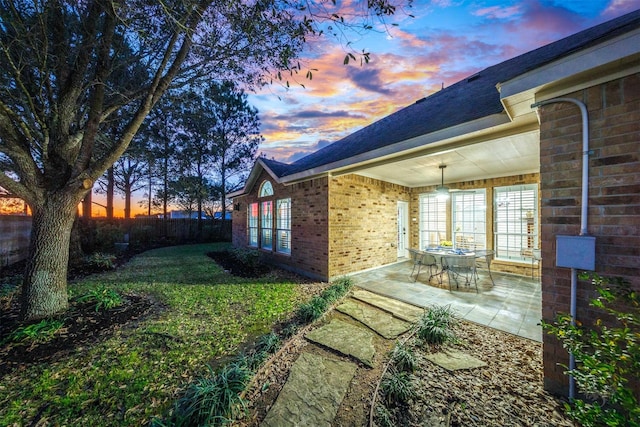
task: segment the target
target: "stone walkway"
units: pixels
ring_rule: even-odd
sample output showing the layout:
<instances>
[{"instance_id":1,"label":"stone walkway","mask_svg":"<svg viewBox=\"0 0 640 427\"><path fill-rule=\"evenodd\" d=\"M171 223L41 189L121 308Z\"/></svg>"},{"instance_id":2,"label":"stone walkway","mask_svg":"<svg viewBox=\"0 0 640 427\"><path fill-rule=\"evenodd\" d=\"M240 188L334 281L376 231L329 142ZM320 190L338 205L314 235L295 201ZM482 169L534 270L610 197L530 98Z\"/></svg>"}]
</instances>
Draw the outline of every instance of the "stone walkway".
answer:
<instances>
[{"instance_id":1,"label":"stone walkway","mask_svg":"<svg viewBox=\"0 0 640 427\"><path fill-rule=\"evenodd\" d=\"M374 333L388 339L394 339L409 330L412 323L418 319L423 310L409 304L397 301L362 290L357 290L335 309L353 318L356 322L350 323L335 319L323 326L308 333L306 339L354 359L352 363L303 352L293 365L287 381L261 425L266 427L311 426L331 426L351 381L356 373L357 361L371 367L375 350L373 344Z\"/></svg>"}]
</instances>

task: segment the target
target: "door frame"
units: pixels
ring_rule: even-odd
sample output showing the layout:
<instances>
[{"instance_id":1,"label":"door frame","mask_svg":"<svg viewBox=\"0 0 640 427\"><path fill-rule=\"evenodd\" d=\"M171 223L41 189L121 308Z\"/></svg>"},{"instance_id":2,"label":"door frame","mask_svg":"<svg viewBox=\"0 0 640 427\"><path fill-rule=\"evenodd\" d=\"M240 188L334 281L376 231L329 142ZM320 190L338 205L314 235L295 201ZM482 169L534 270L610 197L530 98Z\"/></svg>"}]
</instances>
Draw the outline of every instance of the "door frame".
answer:
<instances>
[{"instance_id":1,"label":"door frame","mask_svg":"<svg viewBox=\"0 0 640 427\"><path fill-rule=\"evenodd\" d=\"M409 237L409 204L405 201L397 201L397 254L398 258L408 257Z\"/></svg>"}]
</instances>

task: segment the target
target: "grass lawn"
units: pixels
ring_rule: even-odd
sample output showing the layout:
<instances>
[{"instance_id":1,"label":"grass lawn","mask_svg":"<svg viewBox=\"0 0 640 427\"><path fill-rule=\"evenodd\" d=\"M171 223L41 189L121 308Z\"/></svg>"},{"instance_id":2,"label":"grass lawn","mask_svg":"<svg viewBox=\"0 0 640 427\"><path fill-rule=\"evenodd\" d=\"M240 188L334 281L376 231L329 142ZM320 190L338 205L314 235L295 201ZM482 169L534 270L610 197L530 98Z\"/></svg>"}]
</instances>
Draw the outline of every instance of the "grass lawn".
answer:
<instances>
[{"instance_id":1,"label":"grass lawn","mask_svg":"<svg viewBox=\"0 0 640 427\"><path fill-rule=\"evenodd\" d=\"M242 345L269 331L274 324L291 316L297 307L311 297L304 285L270 276L259 279L243 279L226 274L206 253L227 248L226 244L205 244L163 248L140 254L119 270L91 276L69 285L71 296L83 295L94 289L106 286L124 294L149 295L161 306L136 325L117 329L109 338L54 361L11 372L0 379L0 425L30 425L39 418L39 425L98 426L146 425L153 417L164 416L187 385L196 378L207 374L207 364L215 366L236 353Z\"/></svg>"}]
</instances>

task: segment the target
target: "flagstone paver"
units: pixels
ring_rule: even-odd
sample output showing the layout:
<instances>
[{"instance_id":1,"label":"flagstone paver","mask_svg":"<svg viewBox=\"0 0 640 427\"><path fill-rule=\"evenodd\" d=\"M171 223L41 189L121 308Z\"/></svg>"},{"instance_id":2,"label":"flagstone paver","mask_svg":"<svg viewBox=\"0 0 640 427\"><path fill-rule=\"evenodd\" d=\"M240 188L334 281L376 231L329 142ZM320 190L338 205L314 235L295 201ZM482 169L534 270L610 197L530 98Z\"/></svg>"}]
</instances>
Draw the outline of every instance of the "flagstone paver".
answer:
<instances>
[{"instance_id":1,"label":"flagstone paver","mask_svg":"<svg viewBox=\"0 0 640 427\"><path fill-rule=\"evenodd\" d=\"M357 289L353 292L352 297L372 305L393 314L394 316L406 321L414 323L421 317L424 312L424 309L419 307L386 297L364 290Z\"/></svg>"},{"instance_id":2,"label":"flagstone paver","mask_svg":"<svg viewBox=\"0 0 640 427\"><path fill-rule=\"evenodd\" d=\"M334 318L331 322L323 326L308 333L305 337L309 340L335 350L343 354L354 357L369 366L373 366L373 357L375 353L375 349L373 343L374 333L364 327L351 324Z\"/></svg>"},{"instance_id":3,"label":"flagstone paver","mask_svg":"<svg viewBox=\"0 0 640 427\"><path fill-rule=\"evenodd\" d=\"M448 349L444 351L430 354L424 357L428 360L450 371L478 368L486 366L485 362L472 356L454 349Z\"/></svg>"},{"instance_id":4,"label":"flagstone paver","mask_svg":"<svg viewBox=\"0 0 640 427\"><path fill-rule=\"evenodd\" d=\"M289 377L273 406L262 423L261 427L291 427L307 426L330 427L339 407L356 372L357 367L354 363L335 360L309 353L302 353L291 369Z\"/></svg>"},{"instance_id":5,"label":"flagstone paver","mask_svg":"<svg viewBox=\"0 0 640 427\"><path fill-rule=\"evenodd\" d=\"M352 317L378 333L383 337L387 339L393 339L404 333L410 329L411 324L394 316L386 311L381 310L359 301L351 299L347 299L344 303L336 307L336 310Z\"/></svg>"}]
</instances>

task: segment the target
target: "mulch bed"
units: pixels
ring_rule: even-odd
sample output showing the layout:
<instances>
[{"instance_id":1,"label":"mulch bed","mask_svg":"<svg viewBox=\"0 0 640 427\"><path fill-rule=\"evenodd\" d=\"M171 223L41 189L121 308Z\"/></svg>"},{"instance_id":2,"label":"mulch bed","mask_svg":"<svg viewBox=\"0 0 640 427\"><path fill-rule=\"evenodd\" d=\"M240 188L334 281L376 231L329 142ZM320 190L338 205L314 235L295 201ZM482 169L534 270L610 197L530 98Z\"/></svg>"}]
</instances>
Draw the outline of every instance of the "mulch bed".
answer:
<instances>
[{"instance_id":1,"label":"mulch bed","mask_svg":"<svg viewBox=\"0 0 640 427\"><path fill-rule=\"evenodd\" d=\"M8 342L0 345L0 376L15 370L31 365L61 358L72 353L78 349L85 348L112 336L116 329L125 325L130 325L149 314L155 308L161 308L148 298L134 295L124 295L122 305L109 310L96 311L95 304L86 303L80 304L72 304L69 310L58 318L64 322L62 330L55 334L54 338L45 342ZM13 299L9 308L0 312L0 344L17 327L27 325L19 321L20 305L17 297Z\"/></svg>"}]
</instances>

